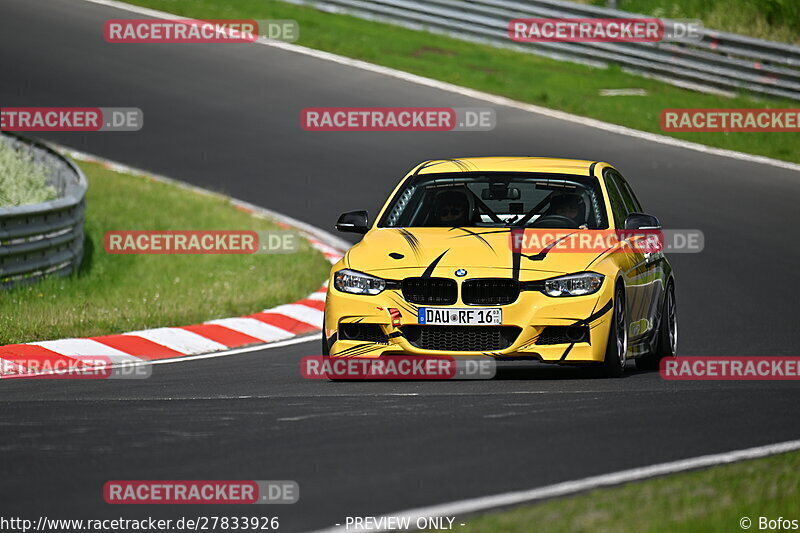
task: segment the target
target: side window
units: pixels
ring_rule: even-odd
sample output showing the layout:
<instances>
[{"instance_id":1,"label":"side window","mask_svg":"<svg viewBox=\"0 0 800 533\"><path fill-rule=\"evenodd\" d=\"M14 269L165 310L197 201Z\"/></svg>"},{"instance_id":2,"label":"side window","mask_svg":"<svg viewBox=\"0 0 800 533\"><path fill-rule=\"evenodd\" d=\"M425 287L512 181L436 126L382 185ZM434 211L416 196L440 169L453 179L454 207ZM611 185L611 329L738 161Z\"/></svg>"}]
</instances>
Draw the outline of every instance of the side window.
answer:
<instances>
[{"instance_id":1,"label":"side window","mask_svg":"<svg viewBox=\"0 0 800 533\"><path fill-rule=\"evenodd\" d=\"M617 183L626 203L630 208L630 212L643 212L642 207L626 180L618 173L614 171L614 178Z\"/></svg>"},{"instance_id":2,"label":"side window","mask_svg":"<svg viewBox=\"0 0 800 533\"><path fill-rule=\"evenodd\" d=\"M624 223L628 213L623 197L619 190L610 170L606 170L604 173L604 178L609 197L613 217L616 228L620 229L624 228Z\"/></svg>"},{"instance_id":3,"label":"side window","mask_svg":"<svg viewBox=\"0 0 800 533\"><path fill-rule=\"evenodd\" d=\"M609 171L609 175L611 179L617 187L625 206L626 216L631 213L637 211L636 204L639 202L635 202L625 181L617 172Z\"/></svg>"}]
</instances>

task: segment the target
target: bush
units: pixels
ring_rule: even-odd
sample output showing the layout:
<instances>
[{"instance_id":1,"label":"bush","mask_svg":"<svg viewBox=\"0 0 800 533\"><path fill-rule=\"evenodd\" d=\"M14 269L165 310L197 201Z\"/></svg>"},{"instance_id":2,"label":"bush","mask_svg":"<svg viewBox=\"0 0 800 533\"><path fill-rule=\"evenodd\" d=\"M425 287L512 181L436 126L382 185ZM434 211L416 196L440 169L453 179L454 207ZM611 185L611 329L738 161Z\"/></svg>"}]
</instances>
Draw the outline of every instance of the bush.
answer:
<instances>
[{"instance_id":1,"label":"bush","mask_svg":"<svg viewBox=\"0 0 800 533\"><path fill-rule=\"evenodd\" d=\"M800 44L800 1L796 0L617 0L618 9L659 17L701 19L707 28L736 33L764 39ZM608 0L584 0L595 5L606 6Z\"/></svg>"},{"instance_id":2,"label":"bush","mask_svg":"<svg viewBox=\"0 0 800 533\"><path fill-rule=\"evenodd\" d=\"M32 153L24 148L18 150L10 144L0 139L0 206L14 206L45 202L56 198L57 194L55 188L47 183L50 172L46 164L35 161Z\"/></svg>"}]
</instances>

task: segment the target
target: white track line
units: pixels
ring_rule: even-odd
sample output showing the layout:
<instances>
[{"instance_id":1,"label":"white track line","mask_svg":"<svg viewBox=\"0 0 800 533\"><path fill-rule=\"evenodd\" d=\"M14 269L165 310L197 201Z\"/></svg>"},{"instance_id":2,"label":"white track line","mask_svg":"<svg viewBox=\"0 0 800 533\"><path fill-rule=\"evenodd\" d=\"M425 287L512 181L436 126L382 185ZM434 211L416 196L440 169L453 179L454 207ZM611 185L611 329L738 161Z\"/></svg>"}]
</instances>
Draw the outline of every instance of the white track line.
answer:
<instances>
[{"instance_id":1,"label":"white track line","mask_svg":"<svg viewBox=\"0 0 800 533\"><path fill-rule=\"evenodd\" d=\"M384 75L393 77L408 82L457 94L482 101L606 131L658 143L729 158L783 168L800 172L800 164L729 150L717 148L677 139L663 135L641 131L626 127L526 103L480 91L471 89L350 58L293 44L260 38L256 43ZM181 16L153 9L130 5L116 0L82 0L84 1L156 18L173 20L187 18Z\"/></svg>"},{"instance_id":2,"label":"white track line","mask_svg":"<svg viewBox=\"0 0 800 533\"><path fill-rule=\"evenodd\" d=\"M668 462L570 481L537 488L463 500L439 505L402 511L383 516L402 519L407 517L413 525L419 517L457 516L563 496L603 487L607 487L654 477L763 457L793 451L800 449L800 439L786 442ZM315 533L341 533L345 528L340 527L320 530ZM390 531L385 529L372 529L368 531Z\"/></svg>"}]
</instances>

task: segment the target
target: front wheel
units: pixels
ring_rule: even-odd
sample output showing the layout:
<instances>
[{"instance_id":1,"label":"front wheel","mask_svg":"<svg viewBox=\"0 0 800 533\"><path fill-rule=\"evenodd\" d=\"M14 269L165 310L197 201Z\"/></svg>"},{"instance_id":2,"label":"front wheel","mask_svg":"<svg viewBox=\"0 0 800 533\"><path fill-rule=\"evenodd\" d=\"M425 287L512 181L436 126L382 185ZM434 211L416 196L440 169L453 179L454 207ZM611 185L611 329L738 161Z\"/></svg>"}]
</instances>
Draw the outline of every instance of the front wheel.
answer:
<instances>
[{"instance_id":1,"label":"front wheel","mask_svg":"<svg viewBox=\"0 0 800 533\"><path fill-rule=\"evenodd\" d=\"M621 284L615 290L613 315L609 331L607 346L604 360L599 367L599 372L602 377L619 377L623 374L626 363L627 341L627 324L625 308L625 293L624 288Z\"/></svg>"},{"instance_id":2,"label":"front wheel","mask_svg":"<svg viewBox=\"0 0 800 533\"><path fill-rule=\"evenodd\" d=\"M322 331L321 348L321 352L323 356L329 356L330 354L330 348L328 345L327 339L326 337L324 327Z\"/></svg>"},{"instance_id":3,"label":"front wheel","mask_svg":"<svg viewBox=\"0 0 800 533\"><path fill-rule=\"evenodd\" d=\"M650 353L635 359L637 368L643 370L657 370L662 359L669 357L675 357L677 354L677 325L674 282L670 281L665 294L662 309L661 319L657 336L655 349Z\"/></svg>"}]
</instances>

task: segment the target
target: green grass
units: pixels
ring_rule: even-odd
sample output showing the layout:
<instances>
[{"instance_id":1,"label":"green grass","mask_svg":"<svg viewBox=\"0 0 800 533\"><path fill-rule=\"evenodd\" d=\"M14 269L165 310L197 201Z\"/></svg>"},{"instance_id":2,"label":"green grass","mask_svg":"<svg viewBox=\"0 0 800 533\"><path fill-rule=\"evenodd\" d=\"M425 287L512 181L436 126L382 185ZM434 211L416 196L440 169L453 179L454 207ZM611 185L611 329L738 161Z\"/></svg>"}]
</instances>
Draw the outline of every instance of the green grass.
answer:
<instances>
[{"instance_id":1,"label":"green grass","mask_svg":"<svg viewBox=\"0 0 800 533\"><path fill-rule=\"evenodd\" d=\"M786 42L800 46L800 2L796 0L617 0L618 9L658 17L681 19L701 19L708 28L751 36L758 38ZM591 0L592 5L607 6L607 0Z\"/></svg>"},{"instance_id":2,"label":"green grass","mask_svg":"<svg viewBox=\"0 0 800 533\"><path fill-rule=\"evenodd\" d=\"M758 517L800 519L800 452L781 455L635 483L613 488L595 490L574 497L525 506L462 520L467 526L455 528L461 533L676 533L731 533L744 531L738 523L745 516L753 520L749 531L758 531Z\"/></svg>"},{"instance_id":3,"label":"green grass","mask_svg":"<svg viewBox=\"0 0 800 533\"><path fill-rule=\"evenodd\" d=\"M263 230L278 229L273 222L237 210L226 198L189 192L175 186L108 170L96 164L82 163L89 182L86 217L86 255L79 274L64 278L52 277L35 284L0 293L0 345L58 338L91 336L164 326L186 325L216 318L244 315L301 298L316 290L327 275L331 265L303 239L299 252L288 254L221 255L121 255L105 253L102 236L109 230Z\"/></svg>"},{"instance_id":4,"label":"green grass","mask_svg":"<svg viewBox=\"0 0 800 533\"><path fill-rule=\"evenodd\" d=\"M785 100L757 100L744 95L733 98L702 94L623 72L618 68L598 69L468 42L428 33L362 20L354 17L324 13L308 7L296 6L273 0L131 0L132 3L191 17L213 19L238 18L298 20L300 27L300 38L298 44L372 62L428 77L547 107L660 134L659 117L663 108L744 108L765 107L780 108L797 107L797 103ZM665 135L718 147L800 162L800 133L692 133L680 132ZM600 89L644 88L648 96L599 96ZM316 100L313 105L327 104ZM326 105L338 105L332 101Z\"/></svg>"},{"instance_id":5,"label":"green grass","mask_svg":"<svg viewBox=\"0 0 800 533\"><path fill-rule=\"evenodd\" d=\"M46 165L33 160L33 154L26 149L18 150L12 147L9 143L0 138L0 207L15 206L45 202L56 198L55 188L48 184L49 171Z\"/></svg>"}]
</instances>

